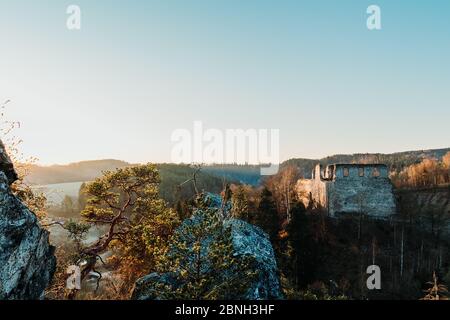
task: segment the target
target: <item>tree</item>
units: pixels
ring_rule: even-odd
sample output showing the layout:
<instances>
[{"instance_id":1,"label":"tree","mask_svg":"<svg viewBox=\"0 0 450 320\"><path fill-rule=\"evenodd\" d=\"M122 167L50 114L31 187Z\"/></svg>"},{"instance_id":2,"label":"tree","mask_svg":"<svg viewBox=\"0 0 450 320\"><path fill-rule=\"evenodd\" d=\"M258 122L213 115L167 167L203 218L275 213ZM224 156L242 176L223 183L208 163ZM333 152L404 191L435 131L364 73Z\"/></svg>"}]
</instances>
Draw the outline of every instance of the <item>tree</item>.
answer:
<instances>
[{"instance_id":1,"label":"tree","mask_svg":"<svg viewBox=\"0 0 450 320\"><path fill-rule=\"evenodd\" d=\"M65 195L61 204L61 209L66 213L73 213L74 211L74 205L73 201L71 197L67 195Z\"/></svg>"},{"instance_id":2,"label":"tree","mask_svg":"<svg viewBox=\"0 0 450 320\"><path fill-rule=\"evenodd\" d=\"M303 204L296 202L292 207L290 213L291 219L286 229L288 236L288 246L291 250L291 254L289 256L290 265L293 265L292 275L295 287L298 289L300 285L300 279L306 279L305 270L302 266L308 259L308 251L311 247L307 247L309 239L307 230L308 226L308 221L306 215L306 210Z\"/></svg>"},{"instance_id":3,"label":"tree","mask_svg":"<svg viewBox=\"0 0 450 320\"><path fill-rule=\"evenodd\" d=\"M312 284L308 286L307 290L303 291L301 294L300 300L348 300L348 297L343 294L332 294L333 288L336 284L331 284L328 286L324 283L320 281L317 281Z\"/></svg>"},{"instance_id":4,"label":"tree","mask_svg":"<svg viewBox=\"0 0 450 320\"><path fill-rule=\"evenodd\" d=\"M76 250L75 252L80 252L81 249L82 251L83 244L83 240L85 240L90 228L90 225L85 223L78 223L72 220L68 220L64 225L64 227L69 233L69 237L73 242L75 246Z\"/></svg>"},{"instance_id":5,"label":"tree","mask_svg":"<svg viewBox=\"0 0 450 320\"><path fill-rule=\"evenodd\" d=\"M6 107L10 100L6 100L3 104L0 104L0 131L0 148L5 150L14 165L14 168L17 173L17 179L11 186L11 191L41 220L45 218L47 214L46 209L46 204L47 200L43 192L39 192L33 189L26 183L25 179L33 165L37 160L35 157L25 157L23 153L20 150L20 146L23 141L14 134L14 131L20 127L20 123L16 121L11 121L7 119L5 111Z\"/></svg>"},{"instance_id":6,"label":"tree","mask_svg":"<svg viewBox=\"0 0 450 320\"><path fill-rule=\"evenodd\" d=\"M442 161L447 169L450 169L450 151L448 152L443 156Z\"/></svg>"},{"instance_id":7,"label":"tree","mask_svg":"<svg viewBox=\"0 0 450 320\"><path fill-rule=\"evenodd\" d=\"M426 290L425 289L426 295L421 299L424 300L448 300L447 293L448 295L448 290L446 286L438 283L438 279L435 272L433 272L433 278L432 282L428 282L429 286L431 287Z\"/></svg>"},{"instance_id":8,"label":"tree","mask_svg":"<svg viewBox=\"0 0 450 320\"><path fill-rule=\"evenodd\" d=\"M295 198L295 186L297 182L301 175L297 166L293 165L287 165L286 167L282 168L278 174L270 177L266 183L267 187L271 191L279 213L284 215L284 216L289 222L290 218L290 208L294 198Z\"/></svg>"},{"instance_id":9,"label":"tree","mask_svg":"<svg viewBox=\"0 0 450 320\"><path fill-rule=\"evenodd\" d=\"M191 204L186 200L181 200L181 199L177 201L175 206L175 210L177 213L180 220L181 221L185 220L185 219L190 217L192 215L191 208Z\"/></svg>"},{"instance_id":10,"label":"tree","mask_svg":"<svg viewBox=\"0 0 450 320\"><path fill-rule=\"evenodd\" d=\"M448 152L443 156L442 160L443 166L444 183L450 183L450 152Z\"/></svg>"},{"instance_id":11,"label":"tree","mask_svg":"<svg viewBox=\"0 0 450 320\"><path fill-rule=\"evenodd\" d=\"M443 156L441 162L433 158L425 158L419 163L413 164L407 167L400 173L393 175L393 182L398 187L430 187L448 183L450 182L450 169L449 165L450 161L450 152L449 152Z\"/></svg>"},{"instance_id":12,"label":"tree","mask_svg":"<svg viewBox=\"0 0 450 320\"><path fill-rule=\"evenodd\" d=\"M87 203L86 190L86 183L83 182L80 186L78 193L78 210L83 211Z\"/></svg>"},{"instance_id":13,"label":"tree","mask_svg":"<svg viewBox=\"0 0 450 320\"><path fill-rule=\"evenodd\" d=\"M421 215L424 221L429 223L429 227L432 235L434 238L434 245L437 249L440 245L442 234L446 229L446 227L450 218L449 212L444 208L436 204L430 203L432 204L423 204L421 210Z\"/></svg>"},{"instance_id":14,"label":"tree","mask_svg":"<svg viewBox=\"0 0 450 320\"><path fill-rule=\"evenodd\" d=\"M308 211L302 202L294 202L290 210L291 219L286 227L287 237L286 235L287 247L284 254L287 255L285 264L288 275L296 289L303 288L314 281L323 264L325 252L329 246L327 239L327 232L323 226L322 217L321 213L316 211Z\"/></svg>"},{"instance_id":15,"label":"tree","mask_svg":"<svg viewBox=\"0 0 450 320\"><path fill-rule=\"evenodd\" d=\"M267 232L273 244L277 239L280 228L278 215L275 202L274 202L272 194L266 186L261 193L261 199L259 203L255 224L262 228L266 232Z\"/></svg>"},{"instance_id":16,"label":"tree","mask_svg":"<svg viewBox=\"0 0 450 320\"><path fill-rule=\"evenodd\" d=\"M176 231L170 242L167 252L159 262L159 271L174 275L177 285L163 285L157 288L159 295L165 299L213 300L218 299L234 299L243 295L256 275L252 260L246 256L234 256L231 228L225 225L221 214L218 209L204 206L196 210L192 218L186 220Z\"/></svg>"},{"instance_id":17,"label":"tree","mask_svg":"<svg viewBox=\"0 0 450 320\"><path fill-rule=\"evenodd\" d=\"M232 198L232 205L231 214L233 218L249 221L249 202L243 186L241 184L233 193Z\"/></svg>"},{"instance_id":18,"label":"tree","mask_svg":"<svg viewBox=\"0 0 450 320\"><path fill-rule=\"evenodd\" d=\"M159 198L158 189L160 181L159 174L154 164L149 164L118 169L112 172L105 172L103 176L86 185L87 205L81 213L85 223L92 225L98 225L105 226L107 230L97 241L90 245L81 247L78 256L78 262L85 262L81 274L83 280L89 272L96 270L97 261L101 260L100 255L109 250L119 253L112 258L119 270L130 278L129 284L134 283L135 279L154 267L157 256L163 248L179 221L175 211L167 208L165 202ZM72 226L73 231L79 229Z\"/></svg>"}]
</instances>

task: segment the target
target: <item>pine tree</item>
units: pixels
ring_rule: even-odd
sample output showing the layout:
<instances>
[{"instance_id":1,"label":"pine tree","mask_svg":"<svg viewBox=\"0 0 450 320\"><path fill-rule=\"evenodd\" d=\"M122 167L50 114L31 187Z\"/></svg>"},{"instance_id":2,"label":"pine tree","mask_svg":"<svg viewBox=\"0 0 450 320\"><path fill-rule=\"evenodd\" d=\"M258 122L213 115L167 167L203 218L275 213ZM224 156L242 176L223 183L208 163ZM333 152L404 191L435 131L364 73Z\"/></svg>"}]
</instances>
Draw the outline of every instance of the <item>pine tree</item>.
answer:
<instances>
[{"instance_id":1,"label":"pine tree","mask_svg":"<svg viewBox=\"0 0 450 320\"><path fill-rule=\"evenodd\" d=\"M175 211L176 211L180 220L181 221L182 221L190 217L192 213L186 200L178 200L176 203L175 207Z\"/></svg>"},{"instance_id":2,"label":"pine tree","mask_svg":"<svg viewBox=\"0 0 450 320\"><path fill-rule=\"evenodd\" d=\"M180 226L175 233L172 239L168 250L159 263L159 271L163 273L172 273L176 279L177 286L161 285L157 288L159 295L166 299L212 300L219 299L235 299L243 296L256 274L252 259L245 256L235 256L233 250L231 227L225 226L218 209L204 208L196 211L194 215Z\"/></svg>"},{"instance_id":3,"label":"pine tree","mask_svg":"<svg viewBox=\"0 0 450 320\"><path fill-rule=\"evenodd\" d=\"M316 280L317 270L323 256L322 251L327 247L326 243L321 241L317 234L317 220L321 218L317 215L308 211L302 203L296 202L291 206L291 220L286 228L287 234L287 248L284 253L288 255L287 260L287 269L291 274L291 278L296 289L302 288Z\"/></svg>"},{"instance_id":4,"label":"pine tree","mask_svg":"<svg viewBox=\"0 0 450 320\"><path fill-rule=\"evenodd\" d=\"M81 212L85 207L87 203L86 190L86 183L83 182L80 187L78 193L78 210Z\"/></svg>"},{"instance_id":5,"label":"pine tree","mask_svg":"<svg viewBox=\"0 0 450 320\"><path fill-rule=\"evenodd\" d=\"M73 201L71 197L67 195L65 195L61 204L61 209L66 213L73 213L74 211L74 205Z\"/></svg>"},{"instance_id":6,"label":"pine tree","mask_svg":"<svg viewBox=\"0 0 450 320\"><path fill-rule=\"evenodd\" d=\"M81 215L85 221L81 224L72 223L64 225L73 240L78 240L85 230L86 226L105 226L107 231L94 242L79 246L76 263L84 262L81 275L83 280L91 271L95 271L100 255L110 250L115 254L110 259L124 278L124 285L129 287L133 285L137 277L141 276L153 268L157 258L168 244L168 240L179 223L179 219L174 210L167 207L165 202L159 196L159 189L160 177L155 165L148 164L139 166L122 168L112 171L108 171L94 181L85 186L85 191L87 198L87 203ZM69 296L74 297L76 290Z\"/></svg>"},{"instance_id":7,"label":"pine tree","mask_svg":"<svg viewBox=\"0 0 450 320\"><path fill-rule=\"evenodd\" d=\"M433 281L428 283L430 286L430 288L426 290L426 295L421 299L424 300L448 300L448 290L446 286L438 283L438 279L435 272L433 272Z\"/></svg>"},{"instance_id":8,"label":"pine tree","mask_svg":"<svg viewBox=\"0 0 450 320\"><path fill-rule=\"evenodd\" d=\"M291 219L286 229L288 236L288 246L290 250L289 264L292 265L292 276L296 288L299 288L300 280L306 278L303 276L304 270L302 265L305 261L306 255L308 248L305 247L306 243L305 238L308 235L307 230L308 223L306 215L306 209L302 203L294 203L290 212Z\"/></svg>"},{"instance_id":9,"label":"pine tree","mask_svg":"<svg viewBox=\"0 0 450 320\"><path fill-rule=\"evenodd\" d=\"M255 224L263 229L269 236L273 244L277 240L280 227L279 219L277 211L275 202L273 198L272 194L266 186L261 193L261 197L257 212Z\"/></svg>"},{"instance_id":10,"label":"pine tree","mask_svg":"<svg viewBox=\"0 0 450 320\"><path fill-rule=\"evenodd\" d=\"M243 186L240 185L234 193L233 192L232 199L232 205L231 214L233 218L240 219L245 221L249 221L249 202Z\"/></svg>"}]
</instances>

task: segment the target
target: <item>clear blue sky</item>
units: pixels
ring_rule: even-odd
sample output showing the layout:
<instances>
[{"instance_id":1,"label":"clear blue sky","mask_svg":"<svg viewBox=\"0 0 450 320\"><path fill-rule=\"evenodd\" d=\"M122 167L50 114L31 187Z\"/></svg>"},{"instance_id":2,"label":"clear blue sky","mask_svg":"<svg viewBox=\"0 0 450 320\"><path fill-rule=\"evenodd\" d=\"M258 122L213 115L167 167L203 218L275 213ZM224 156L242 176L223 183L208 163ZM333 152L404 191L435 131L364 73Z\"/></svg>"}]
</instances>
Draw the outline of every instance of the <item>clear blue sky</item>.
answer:
<instances>
[{"instance_id":1,"label":"clear blue sky","mask_svg":"<svg viewBox=\"0 0 450 320\"><path fill-rule=\"evenodd\" d=\"M0 6L0 100L12 99L7 109L8 117L22 122L18 134L24 141L22 148L25 154L37 156L43 164L64 163L88 159L115 158L133 162L170 161L171 133L178 128L192 129L193 120L202 120L206 128L280 128L282 160L294 157L316 158L336 153L387 152L445 147L450 146L450 1L386 1L342 0L318 1L212 0L110 1L2 0ZM66 29L66 7L71 4L80 5L82 12L82 30L74 32ZM380 5L382 15L382 31L369 31L366 27L366 8L371 4Z\"/></svg>"}]
</instances>

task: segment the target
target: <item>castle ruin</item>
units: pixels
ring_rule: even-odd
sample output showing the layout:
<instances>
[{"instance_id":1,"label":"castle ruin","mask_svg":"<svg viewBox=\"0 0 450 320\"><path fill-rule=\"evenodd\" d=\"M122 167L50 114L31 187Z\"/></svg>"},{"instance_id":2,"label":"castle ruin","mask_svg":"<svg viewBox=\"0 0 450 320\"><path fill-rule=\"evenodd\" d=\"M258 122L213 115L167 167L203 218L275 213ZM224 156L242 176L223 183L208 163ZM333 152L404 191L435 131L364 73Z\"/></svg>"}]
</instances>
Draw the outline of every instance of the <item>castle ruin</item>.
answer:
<instances>
[{"instance_id":1,"label":"castle ruin","mask_svg":"<svg viewBox=\"0 0 450 320\"><path fill-rule=\"evenodd\" d=\"M296 191L299 199L307 206L312 205L319 206L325 209L331 217L337 217L344 214L362 213L377 218L385 218L396 213L396 206L393 191L393 187L389 178L389 172L387 166L383 164L337 164L329 165L323 170L319 163L312 172L312 179L300 179L296 185Z\"/></svg>"}]
</instances>

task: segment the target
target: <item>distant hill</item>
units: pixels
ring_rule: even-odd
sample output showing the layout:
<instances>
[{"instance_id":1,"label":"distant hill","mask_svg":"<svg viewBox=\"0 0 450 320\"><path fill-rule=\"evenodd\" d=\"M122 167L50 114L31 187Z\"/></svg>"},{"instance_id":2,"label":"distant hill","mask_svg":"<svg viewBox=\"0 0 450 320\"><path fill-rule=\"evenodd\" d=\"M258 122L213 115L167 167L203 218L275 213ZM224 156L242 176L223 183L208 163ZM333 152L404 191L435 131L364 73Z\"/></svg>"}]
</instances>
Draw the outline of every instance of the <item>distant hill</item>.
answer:
<instances>
[{"instance_id":1,"label":"distant hill","mask_svg":"<svg viewBox=\"0 0 450 320\"><path fill-rule=\"evenodd\" d=\"M192 198L195 194L194 184L192 182L184 184L183 183L191 179L192 179L195 169L188 165L178 164L158 164L157 166L161 177L160 192L161 197L173 205L178 200ZM202 170L197 177L197 187L199 191L207 191L215 193L220 193L223 188L223 184L224 182L222 178L210 172ZM233 181L226 179L226 182L232 183L237 181ZM178 186L183 185L181 188Z\"/></svg>"},{"instance_id":2,"label":"distant hill","mask_svg":"<svg viewBox=\"0 0 450 320\"><path fill-rule=\"evenodd\" d=\"M49 186L51 190L53 198L56 198L55 202L59 203L66 194L72 197L77 190L72 190L76 183L91 181L102 175L102 172L134 165L124 161L110 159L102 160L85 161L64 165L41 166L35 165L32 166L29 174L26 178L27 183L32 185ZM231 183L258 183L260 177L258 167L254 166L224 165L226 166L208 166L204 167L198 177L198 189L216 193L220 193L223 187L224 182ZM160 194L167 201L173 204L179 199L186 199L191 197L195 194L193 184L185 184L181 189L177 187L184 182L192 178L194 169L188 165L168 164L157 164L158 169L161 177ZM59 190L56 193L54 189ZM70 188L71 192L67 192Z\"/></svg>"},{"instance_id":3,"label":"distant hill","mask_svg":"<svg viewBox=\"0 0 450 320\"><path fill-rule=\"evenodd\" d=\"M389 154L374 153L358 154L339 154L320 159L310 159L298 158L287 160L280 165L281 168L290 165L297 166L304 177L309 177L315 165L319 162L323 165L335 163L386 163L393 171L398 171L407 166L421 161L425 158L432 158L441 159L446 153L450 152L450 148L401 152ZM32 166L30 173L26 178L27 183L41 185L86 181L90 181L101 175L102 171L113 170L132 165L125 161L110 159L103 160L83 161L66 165L40 166L36 165ZM202 167L202 176L205 190L216 192L217 186L222 187L223 181L253 185L259 185L264 179L260 174L260 167L255 165L226 164L226 165L215 164ZM164 186L173 185L191 176L193 169L186 165L166 164L158 164Z\"/></svg>"},{"instance_id":4,"label":"distant hill","mask_svg":"<svg viewBox=\"0 0 450 320\"><path fill-rule=\"evenodd\" d=\"M66 165L58 165L46 166L32 165L29 175L25 178L27 182L34 185L41 185L62 183L86 181L90 181L101 175L103 171L113 170L133 165L125 161L109 159L101 160L83 161ZM258 184L261 178L259 166L253 165L247 165L228 164L224 165L212 165L204 166L202 170L203 175L209 175L218 177L222 180L254 185ZM170 175L166 171L170 171L175 175L182 177L186 177L192 174L192 168L186 165L168 164L158 164L162 177L169 179Z\"/></svg>"},{"instance_id":5,"label":"distant hill","mask_svg":"<svg viewBox=\"0 0 450 320\"><path fill-rule=\"evenodd\" d=\"M234 181L238 182L242 184L254 185L258 185L262 180L260 173L260 165L250 165L228 164L221 165L217 164L215 165L205 166L202 171L206 173L220 177L228 181Z\"/></svg>"},{"instance_id":6,"label":"distant hill","mask_svg":"<svg viewBox=\"0 0 450 320\"><path fill-rule=\"evenodd\" d=\"M26 182L31 184L38 185L65 183L71 182L90 181L101 175L102 171L113 170L131 165L125 161L110 159L101 160L83 161L66 165L59 165L45 166L33 165L30 169L30 173L26 178Z\"/></svg>"},{"instance_id":7,"label":"distant hill","mask_svg":"<svg viewBox=\"0 0 450 320\"><path fill-rule=\"evenodd\" d=\"M308 159L296 158L285 161L281 164L281 168L290 165L296 166L300 169L300 173L306 178L310 178L312 170L317 163L319 163L324 166L335 163L382 163L387 164L391 171L400 171L405 167L420 162L426 158L442 159L443 156L448 152L450 152L450 148L444 148L440 149L422 150L401 152L389 154L374 153L356 154L339 154L320 159Z\"/></svg>"}]
</instances>

